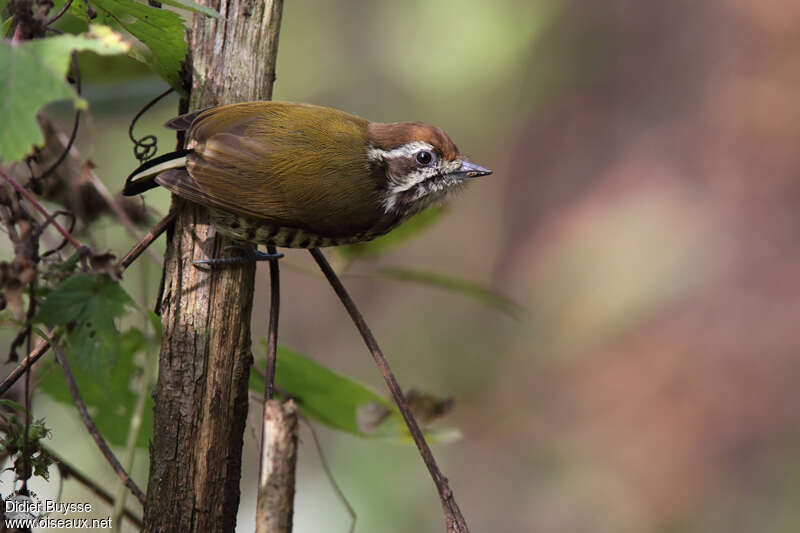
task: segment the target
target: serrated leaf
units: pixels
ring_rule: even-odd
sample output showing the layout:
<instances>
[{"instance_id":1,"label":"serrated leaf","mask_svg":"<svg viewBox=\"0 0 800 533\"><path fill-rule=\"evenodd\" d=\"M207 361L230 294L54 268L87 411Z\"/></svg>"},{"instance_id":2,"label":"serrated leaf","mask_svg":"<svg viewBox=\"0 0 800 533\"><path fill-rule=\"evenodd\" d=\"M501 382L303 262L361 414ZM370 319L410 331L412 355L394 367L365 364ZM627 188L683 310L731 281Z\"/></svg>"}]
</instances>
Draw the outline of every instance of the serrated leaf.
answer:
<instances>
[{"instance_id":1,"label":"serrated leaf","mask_svg":"<svg viewBox=\"0 0 800 533\"><path fill-rule=\"evenodd\" d=\"M114 320L123 314L127 305L133 306L134 302L121 286L107 275L78 273L71 276L52 290L43 303L34 321L53 328L60 327L58 342L62 343L67 354L72 356L81 369L98 377L107 372L113 365L119 349L120 335Z\"/></svg>"},{"instance_id":2,"label":"serrated leaf","mask_svg":"<svg viewBox=\"0 0 800 533\"><path fill-rule=\"evenodd\" d=\"M525 308L493 290L471 281L458 278L450 275L418 270L395 267L384 267L376 271L376 275L388 279L422 284L456 292L474 299L491 306L507 314L516 319L520 319L525 314Z\"/></svg>"},{"instance_id":3,"label":"serrated leaf","mask_svg":"<svg viewBox=\"0 0 800 533\"><path fill-rule=\"evenodd\" d=\"M447 210L441 206L434 206L416 215L389 233L371 241L337 247L336 252L347 259L363 259L377 256L398 245L418 235L436 223Z\"/></svg>"},{"instance_id":4,"label":"serrated leaf","mask_svg":"<svg viewBox=\"0 0 800 533\"><path fill-rule=\"evenodd\" d=\"M96 13L96 21L116 29L125 31L140 41L129 53L130 56L148 65L176 90L182 90L180 79L181 64L186 56L188 48L185 38L185 28L181 16L175 12L150 6L133 0L93 0L90 5ZM70 7L70 13L86 21L90 20L86 0L75 0Z\"/></svg>"},{"instance_id":5,"label":"serrated leaf","mask_svg":"<svg viewBox=\"0 0 800 533\"><path fill-rule=\"evenodd\" d=\"M77 108L85 107L85 102L64 80L72 51L79 50L89 50L103 54L117 54L126 52L129 46L119 39L115 41L109 35L116 35L108 29L94 28L92 32L78 36L66 35L45 38L23 43L0 42L0 91L3 95L0 105L0 114L3 118L4 127L0 129L0 160L8 162L23 159L36 145L40 145L45 141L36 119L36 113L44 106L52 102L71 99Z\"/></svg>"},{"instance_id":6,"label":"serrated leaf","mask_svg":"<svg viewBox=\"0 0 800 533\"><path fill-rule=\"evenodd\" d=\"M114 365L108 376L99 381L96 376L82 370L78 365L72 364L72 370L80 393L89 410L95 424L106 439L113 445L125 446L131 417L134 411L139 393L131 389L131 383L142 370L135 362L135 355L146 348L148 341L139 329L131 328L121 335ZM73 401L60 367L51 360L42 372L43 377L35 392L47 394L53 400L72 406ZM137 437L137 447L146 448L152 435L153 423L152 419L153 401L148 394L147 403L142 414L143 418L141 428ZM74 363L74 358L68 355L68 359Z\"/></svg>"},{"instance_id":7,"label":"serrated leaf","mask_svg":"<svg viewBox=\"0 0 800 533\"><path fill-rule=\"evenodd\" d=\"M410 436L397 407L390 401L364 385L335 372L284 346L279 345L276 364L276 385L279 391L294 399L302 415L325 424L333 428L362 437L376 437L410 443ZM264 389L264 380L257 372L251 372L250 388L261 394ZM445 436L452 435L454 430L438 430ZM426 436L437 433L426 431Z\"/></svg>"}]
</instances>

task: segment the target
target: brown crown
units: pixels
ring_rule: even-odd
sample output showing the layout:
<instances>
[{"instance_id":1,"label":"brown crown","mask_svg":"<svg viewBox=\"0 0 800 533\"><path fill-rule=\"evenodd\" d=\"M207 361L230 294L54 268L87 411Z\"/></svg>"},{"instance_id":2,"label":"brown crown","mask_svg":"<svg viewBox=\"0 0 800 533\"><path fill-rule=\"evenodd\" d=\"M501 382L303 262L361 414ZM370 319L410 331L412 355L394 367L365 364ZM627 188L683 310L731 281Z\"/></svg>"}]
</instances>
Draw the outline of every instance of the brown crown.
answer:
<instances>
[{"instance_id":1,"label":"brown crown","mask_svg":"<svg viewBox=\"0 0 800 533\"><path fill-rule=\"evenodd\" d=\"M387 151L415 141L422 141L431 145L447 160L455 160L460 153L457 147L446 133L438 127L420 122L369 123L368 130L371 143L378 148Z\"/></svg>"}]
</instances>

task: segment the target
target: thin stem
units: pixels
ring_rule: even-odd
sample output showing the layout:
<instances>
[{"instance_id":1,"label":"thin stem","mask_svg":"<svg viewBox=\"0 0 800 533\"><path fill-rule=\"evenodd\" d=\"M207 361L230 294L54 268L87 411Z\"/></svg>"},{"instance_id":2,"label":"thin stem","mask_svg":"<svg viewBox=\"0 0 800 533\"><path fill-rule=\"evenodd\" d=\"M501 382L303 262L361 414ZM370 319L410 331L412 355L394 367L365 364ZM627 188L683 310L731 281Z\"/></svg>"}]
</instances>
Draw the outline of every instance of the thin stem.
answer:
<instances>
[{"instance_id":1,"label":"thin stem","mask_svg":"<svg viewBox=\"0 0 800 533\"><path fill-rule=\"evenodd\" d=\"M154 98L138 111L130 123L128 133L130 139L134 144L134 155L140 162L150 159L155 153L157 149L157 138L153 135L146 135L140 139L136 139L133 134L133 130L139 118L164 97L171 93L174 89L170 88Z\"/></svg>"},{"instance_id":2,"label":"thin stem","mask_svg":"<svg viewBox=\"0 0 800 533\"><path fill-rule=\"evenodd\" d=\"M72 131L69 139L64 149L58 159L44 172L37 179L43 179L50 175L65 159L74 144L79 126L81 114L81 110L79 108L76 112ZM77 52L73 51L71 54L71 65L74 72L74 81L77 94L80 96L82 92L81 74L77 58ZM62 15L66 10L71 2L70 0L61 12L56 15L48 24Z\"/></svg>"},{"instance_id":3,"label":"thin stem","mask_svg":"<svg viewBox=\"0 0 800 533\"><path fill-rule=\"evenodd\" d=\"M28 200L34 208L47 218L51 217L50 213L46 210L30 192L1 170L0 171L0 176L18 192ZM85 248L67 231L54 219L53 219L51 223L62 235L66 239L78 250L82 250Z\"/></svg>"},{"instance_id":4,"label":"thin stem","mask_svg":"<svg viewBox=\"0 0 800 533\"><path fill-rule=\"evenodd\" d=\"M150 245L154 240L164 232L173 221L177 214L177 210L173 209L160 221L153 228L153 229L122 258L119 263L124 270L139 257Z\"/></svg>"},{"instance_id":5,"label":"thin stem","mask_svg":"<svg viewBox=\"0 0 800 533\"><path fill-rule=\"evenodd\" d=\"M308 250L317 263L349 314L360 333L383 377L400 411L424 462L437 488L445 516L446 527L448 532L468 533L469 529L450 488L446 477L442 474L401 389L391 369L376 340L358 309L325 257L319 249L315 248Z\"/></svg>"},{"instance_id":6,"label":"thin stem","mask_svg":"<svg viewBox=\"0 0 800 533\"><path fill-rule=\"evenodd\" d=\"M95 441L101 452L122 481L136 497L143 506L147 498L124 469L105 441L89 415L87 408L81 396L65 354L60 346L52 345L58 362L61 367L71 395L86 428Z\"/></svg>"},{"instance_id":7,"label":"thin stem","mask_svg":"<svg viewBox=\"0 0 800 533\"><path fill-rule=\"evenodd\" d=\"M71 149L76 138L80 122L81 110L77 110L75 114L73 128L67 143L65 147L57 160L47 169L40 176L34 179L39 180L47 177L65 160Z\"/></svg>"},{"instance_id":8,"label":"thin stem","mask_svg":"<svg viewBox=\"0 0 800 533\"><path fill-rule=\"evenodd\" d=\"M302 419L309 429L317 451L321 464L330 484L340 500L345 507L351 519L349 533L354 533L357 516L355 511L347 499L343 491L338 484L328 463L315 428L311 422L305 418Z\"/></svg>"},{"instance_id":9,"label":"thin stem","mask_svg":"<svg viewBox=\"0 0 800 533\"><path fill-rule=\"evenodd\" d=\"M50 346L52 338L48 332L48 338L39 344L13 369L0 385L0 396L3 396L16 382L21 376L25 374L26 369L36 362L40 357L46 353Z\"/></svg>"},{"instance_id":10,"label":"thin stem","mask_svg":"<svg viewBox=\"0 0 800 533\"><path fill-rule=\"evenodd\" d=\"M25 373L24 395L25 401L25 425L23 445L23 453L25 478L23 480L23 489L27 494L27 483L30 476L29 472L31 451L29 448L29 435L31 420L32 404L31 406L32 399L31 395L32 391L30 382L31 378L30 366ZM27 324L26 352L31 353L32 333L32 328L31 324L36 312L36 300L35 296L37 276L34 276L29 285L29 297L27 317Z\"/></svg>"},{"instance_id":11,"label":"thin stem","mask_svg":"<svg viewBox=\"0 0 800 533\"><path fill-rule=\"evenodd\" d=\"M153 369L155 365L155 353L153 348L148 345L142 378L136 404L131 418L125 452L125 464L128 470L132 470L134 464L137 440L141 429L146 402L150 392L153 375ZM115 531L121 531L121 517L125 511L127 493L124 485L120 483L117 492L112 513L112 523ZM147 319L142 327L146 332L149 327ZM147 285L144 278L145 294ZM145 279L147 270L145 268Z\"/></svg>"},{"instance_id":12,"label":"thin stem","mask_svg":"<svg viewBox=\"0 0 800 533\"><path fill-rule=\"evenodd\" d=\"M110 493L94 481L79 471L55 452L49 448L40 445L41 451L54 460L57 467L62 478L73 478L88 488L101 499L110 505L114 505L114 499ZM138 528L142 527L141 519L135 515L132 511L126 508L123 513L122 516L128 519L132 524Z\"/></svg>"},{"instance_id":13,"label":"thin stem","mask_svg":"<svg viewBox=\"0 0 800 533\"><path fill-rule=\"evenodd\" d=\"M25 372L32 365L47 352L51 345L52 339L51 333L47 333L48 337L26 356L9 374L0 384L0 397L4 395L19 379ZM122 270L126 269L157 237L163 233L175 217L176 211L171 211L145 236L143 240L136 245L120 262Z\"/></svg>"},{"instance_id":14,"label":"thin stem","mask_svg":"<svg viewBox=\"0 0 800 533\"><path fill-rule=\"evenodd\" d=\"M50 25L59 19L64 15L71 5L73 0L68 0L58 13L51 18L46 22L46 25Z\"/></svg>"},{"instance_id":15,"label":"thin stem","mask_svg":"<svg viewBox=\"0 0 800 533\"><path fill-rule=\"evenodd\" d=\"M269 260L270 284L270 310L268 328L266 369L264 401L268 401L273 398L275 374L278 330L278 325L280 301L280 290L279 267L277 260ZM269 254L277 254L276 247L269 243L267 250Z\"/></svg>"},{"instance_id":16,"label":"thin stem","mask_svg":"<svg viewBox=\"0 0 800 533\"><path fill-rule=\"evenodd\" d=\"M95 189L105 201L112 211L122 223L131 236L137 239L141 239L140 235L131 219L119 203L113 196L103 182L97 176L93 171L89 175L90 181ZM162 263L161 258L154 252L148 249L148 254L160 267Z\"/></svg>"}]
</instances>

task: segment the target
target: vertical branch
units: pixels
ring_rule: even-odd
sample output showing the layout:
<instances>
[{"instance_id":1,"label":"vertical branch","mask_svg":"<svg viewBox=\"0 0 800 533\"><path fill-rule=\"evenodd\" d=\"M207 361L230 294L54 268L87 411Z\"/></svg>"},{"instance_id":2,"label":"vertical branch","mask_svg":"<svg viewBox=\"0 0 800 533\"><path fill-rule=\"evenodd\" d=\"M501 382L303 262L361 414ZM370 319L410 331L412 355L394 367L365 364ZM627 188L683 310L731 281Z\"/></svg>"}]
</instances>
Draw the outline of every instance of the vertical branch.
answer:
<instances>
[{"instance_id":1,"label":"vertical branch","mask_svg":"<svg viewBox=\"0 0 800 533\"><path fill-rule=\"evenodd\" d=\"M206 270L194 266L193 261L221 256L229 241L217 235L204 208L186 202L174 202L177 212L173 228L169 233L165 260L163 300L161 304L163 332L159 369L155 393L154 426L144 532L181 532L234 531L239 499L242 445L247 411L248 380L251 363L250 326L255 270L253 263ZM218 9L224 19L196 16L188 39L192 62L187 70L193 73L190 108L271 98L282 1L200 0L201 4Z\"/></svg>"},{"instance_id":2,"label":"vertical branch","mask_svg":"<svg viewBox=\"0 0 800 533\"><path fill-rule=\"evenodd\" d=\"M256 533L287 533L291 532L297 455L296 448L298 433L297 413L294 404L290 401L283 405L273 399L277 345L280 292L279 265L277 261L269 261L270 281L270 306L268 330L264 401L262 420L262 433L260 449L259 480L256 514ZM267 249L270 254L276 254L275 245L268 245Z\"/></svg>"},{"instance_id":3,"label":"vertical branch","mask_svg":"<svg viewBox=\"0 0 800 533\"><path fill-rule=\"evenodd\" d=\"M442 474L416 420L411 411L407 401L378 344L360 312L325 257L319 249L314 248L309 250L311 254L343 304L360 333L383 377L400 411L424 462L429 471L438 491L445 518L447 533L468 533L469 529L449 487L447 478Z\"/></svg>"},{"instance_id":4,"label":"vertical branch","mask_svg":"<svg viewBox=\"0 0 800 533\"><path fill-rule=\"evenodd\" d=\"M256 517L256 533L290 533L292 529L293 506L297 452L298 419L294 402L290 400L283 404L276 400L268 400L264 406L264 425L262 429L262 455L260 463L258 495Z\"/></svg>"}]
</instances>

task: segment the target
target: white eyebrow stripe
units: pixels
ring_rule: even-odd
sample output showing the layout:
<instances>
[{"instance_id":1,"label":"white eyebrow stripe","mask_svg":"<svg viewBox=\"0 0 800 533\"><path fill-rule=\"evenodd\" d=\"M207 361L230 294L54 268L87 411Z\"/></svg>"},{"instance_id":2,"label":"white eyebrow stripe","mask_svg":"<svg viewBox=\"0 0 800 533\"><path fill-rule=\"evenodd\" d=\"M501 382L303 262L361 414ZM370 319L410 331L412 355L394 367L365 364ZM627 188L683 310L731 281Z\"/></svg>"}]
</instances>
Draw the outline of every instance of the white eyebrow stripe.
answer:
<instances>
[{"instance_id":1,"label":"white eyebrow stripe","mask_svg":"<svg viewBox=\"0 0 800 533\"><path fill-rule=\"evenodd\" d=\"M427 150L434 151L433 146L423 141L413 141L392 150L383 150L374 146L370 145L367 150L368 160L377 161L402 157L409 157L417 152L421 150Z\"/></svg>"}]
</instances>

